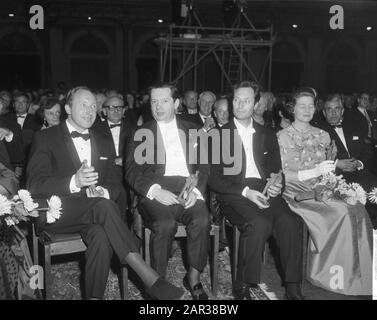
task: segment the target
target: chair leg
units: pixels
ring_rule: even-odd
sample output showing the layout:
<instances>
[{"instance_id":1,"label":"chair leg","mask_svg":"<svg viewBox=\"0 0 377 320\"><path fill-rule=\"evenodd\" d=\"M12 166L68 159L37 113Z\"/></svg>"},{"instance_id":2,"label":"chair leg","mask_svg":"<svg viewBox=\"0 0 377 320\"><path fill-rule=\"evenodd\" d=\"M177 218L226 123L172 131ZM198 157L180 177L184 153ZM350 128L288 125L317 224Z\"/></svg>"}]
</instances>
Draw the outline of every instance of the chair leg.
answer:
<instances>
[{"instance_id":1,"label":"chair leg","mask_svg":"<svg viewBox=\"0 0 377 320\"><path fill-rule=\"evenodd\" d=\"M309 238L308 230L306 225L304 221L303 223L302 232L303 239L302 244L303 248L302 249L302 282L301 286L303 287L304 282L306 278L307 257L308 252Z\"/></svg>"},{"instance_id":2,"label":"chair leg","mask_svg":"<svg viewBox=\"0 0 377 320\"><path fill-rule=\"evenodd\" d=\"M233 226L233 240L232 267L232 271L233 281L236 281L237 271L238 254L239 246L240 232L236 226Z\"/></svg>"},{"instance_id":3,"label":"chair leg","mask_svg":"<svg viewBox=\"0 0 377 320\"><path fill-rule=\"evenodd\" d=\"M151 265L150 252L150 246L151 230L147 228L145 228L144 231L144 254L145 252L144 258L147 265L149 266Z\"/></svg>"},{"instance_id":4,"label":"chair leg","mask_svg":"<svg viewBox=\"0 0 377 320\"><path fill-rule=\"evenodd\" d=\"M220 227L218 226L213 226L214 231L213 240L212 264L212 274L211 272L212 280L211 278L212 286L212 293L213 297L217 297L218 285L218 263L219 245L220 231Z\"/></svg>"},{"instance_id":5,"label":"chair leg","mask_svg":"<svg viewBox=\"0 0 377 320\"><path fill-rule=\"evenodd\" d=\"M33 224L32 228L33 246L33 261L34 265L38 265L39 263L38 255L38 251L39 247L38 238L35 231L35 227Z\"/></svg>"},{"instance_id":6,"label":"chair leg","mask_svg":"<svg viewBox=\"0 0 377 320\"><path fill-rule=\"evenodd\" d=\"M45 260L44 264L45 266L44 270L45 278L45 285L44 283L45 291L45 299L48 300L52 300L52 283L51 264L51 249L50 245L44 245L44 256Z\"/></svg>"},{"instance_id":7,"label":"chair leg","mask_svg":"<svg viewBox=\"0 0 377 320\"><path fill-rule=\"evenodd\" d=\"M121 265L121 268L120 273L121 271L120 280L121 298L121 300L127 300L128 298L128 270L126 265Z\"/></svg>"}]
</instances>

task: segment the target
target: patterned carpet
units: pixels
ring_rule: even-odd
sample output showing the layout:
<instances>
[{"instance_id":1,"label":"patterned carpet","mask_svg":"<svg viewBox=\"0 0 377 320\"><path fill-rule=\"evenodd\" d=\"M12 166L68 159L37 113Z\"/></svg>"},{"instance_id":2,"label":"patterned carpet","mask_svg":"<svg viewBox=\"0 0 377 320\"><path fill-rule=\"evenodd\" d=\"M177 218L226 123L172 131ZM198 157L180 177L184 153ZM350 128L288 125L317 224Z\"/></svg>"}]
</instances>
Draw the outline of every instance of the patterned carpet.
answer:
<instances>
[{"instance_id":1,"label":"patterned carpet","mask_svg":"<svg viewBox=\"0 0 377 320\"><path fill-rule=\"evenodd\" d=\"M80 266L83 265L83 255L72 255L62 258L65 260L53 260L53 265L52 269L53 275L53 299L62 300L77 300L82 299L80 280L81 273ZM233 300L231 284L231 274L228 250L225 250L219 253L219 288L217 297L213 297L211 291L211 283L209 275L209 266L208 264L201 276L202 283L210 298L214 300ZM173 256L169 261L167 275L167 279L176 285L182 287L182 280L187 271L182 262L182 253L179 241L174 241L175 250ZM117 275L111 270L108 280L105 295L105 300L120 300L120 293ZM129 291L128 300L140 300L144 299L140 290L142 287L138 284L139 280L131 271L129 274ZM256 300L268 300L269 298L262 289L253 291ZM182 300L191 300L191 294L186 289ZM260 285L265 289L267 285Z\"/></svg>"},{"instance_id":2,"label":"patterned carpet","mask_svg":"<svg viewBox=\"0 0 377 320\"><path fill-rule=\"evenodd\" d=\"M78 300L82 299L80 280L80 267L83 263L83 255L73 255L71 256L66 256L61 261L59 257L53 260L53 299L62 300ZM268 251L266 254L266 260L263 267L260 289L252 291L256 300L280 300L284 299L284 289L281 284L281 280L276 269L273 257ZM201 277L203 285L212 300L233 300L231 282L231 271L228 250L223 250L219 255L219 288L217 297L213 297L211 293L211 284L209 274L209 266L206 267ZM303 285L303 293L307 300L371 300L370 296L346 296L330 292L314 286L306 280ZM169 261L167 276L168 280L180 287L183 287L182 280L186 272L182 262L182 256L179 242L175 240L174 244L175 250L173 256ZM111 270L108 280L104 298L107 300L120 300L120 293L117 275ZM141 286L138 283L138 279L131 271L129 274L129 300L143 300L144 298L140 291ZM191 295L186 289L182 300L191 300Z\"/></svg>"}]
</instances>

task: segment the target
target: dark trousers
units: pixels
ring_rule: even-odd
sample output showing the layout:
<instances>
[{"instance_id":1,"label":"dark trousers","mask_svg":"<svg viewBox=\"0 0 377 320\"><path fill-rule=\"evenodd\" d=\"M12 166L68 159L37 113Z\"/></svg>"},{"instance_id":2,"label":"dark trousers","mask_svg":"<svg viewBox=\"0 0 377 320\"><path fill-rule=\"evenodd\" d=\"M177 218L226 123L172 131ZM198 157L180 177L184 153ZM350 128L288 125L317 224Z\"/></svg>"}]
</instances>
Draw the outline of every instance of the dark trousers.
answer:
<instances>
[{"instance_id":1,"label":"dark trousers","mask_svg":"<svg viewBox=\"0 0 377 320\"><path fill-rule=\"evenodd\" d=\"M209 219L209 213L204 201L198 200L192 208L185 209L180 205L167 206L162 204L155 200L151 200L147 198L142 198L140 202L140 212L147 227L151 229L151 245L150 249L151 255L151 266L158 272L160 276L165 276L169 258L171 251L172 242L177 229L177 222L183 223L187 229L187 247L188 261L189 265L201 272L206 265L208 252L210 224Z\"/></svg>"},{"instance_id":2,"label":"dark trousers","mask_svg":"<svg viewBox=\"0 0 377 320\"><path fill-rule=\"evenodd\" d=\"M87 248L86 253L85 276L85 292L86 298L103 298L110 267L110 262L114 251L122 263L124 259L130 252L138 252L138 249L133 238L132 234L122 219L119 209L116 203L111 200L100 198L89 198L73 195L61 198L62 202L63 213L58 221L52 224L45 224L45 217L41 217L39 227L51 233L80 233Z\"/></svg>"},{"instance_id":3,"label":"dark trousers","mask_svg":"<svg viewBox=\"0 0 377 320\"><path fill-rule=\"evenodd\" d=\"M240 232L240 241L238 254L237 281L254 284L260 283L263 250L266 242L271 235L276 239L282 271L283 280L286 282L301 282L302 250L301 225L299 217L292 213L286 203L280 196L269 200L270 207L266 209L259 209L254 203L240 195L220 195L221 207L223 213L231 223L239 228Z\"/></svg>"}]
</instances>

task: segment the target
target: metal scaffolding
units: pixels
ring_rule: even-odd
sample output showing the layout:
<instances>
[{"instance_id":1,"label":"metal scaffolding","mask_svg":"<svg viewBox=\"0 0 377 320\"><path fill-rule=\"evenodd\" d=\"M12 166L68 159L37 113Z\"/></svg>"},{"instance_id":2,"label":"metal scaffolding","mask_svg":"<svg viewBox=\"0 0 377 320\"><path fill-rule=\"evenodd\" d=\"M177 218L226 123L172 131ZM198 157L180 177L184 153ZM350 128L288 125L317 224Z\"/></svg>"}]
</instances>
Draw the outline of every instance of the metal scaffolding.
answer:
<instances>
[{"instance_id":1,"label":"metal scaffolding","mask_svg":"<svg viewBox=\"0 0 377 320\"><path fill-rule=\"evenodd\" d=\"M185 89L189 74L193 83L189 87L197 91L198 77L198 66L208 57L212 54L221 71L221 91L229 89L235 82L246 79L250 79L262 85L262 79L265 79L267 91L271 89L272 55L272 48L276 37L272 26L262 29L256 29L246 14L246 5L239 2L239 12L231 28L203 27L196 13L191 1L189 1L187 16L182 26L170 26L167 34L154 40L160 49L160 81L169 81ZM258 73L252 63L252 54L260 49L265 49L263 53L263 64ZM173 59L177 65L173 66Z\"/></svg>"}]
</instances>

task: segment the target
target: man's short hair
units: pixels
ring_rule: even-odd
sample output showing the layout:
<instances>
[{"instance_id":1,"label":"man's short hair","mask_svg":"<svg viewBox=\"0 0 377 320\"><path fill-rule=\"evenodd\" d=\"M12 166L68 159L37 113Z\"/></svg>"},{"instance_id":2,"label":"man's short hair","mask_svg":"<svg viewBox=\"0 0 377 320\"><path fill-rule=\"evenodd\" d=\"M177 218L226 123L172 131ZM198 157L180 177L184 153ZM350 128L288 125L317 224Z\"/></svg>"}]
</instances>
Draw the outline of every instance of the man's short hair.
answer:
<instances>
[{"instance_id":1,"label":"man's short hair","mask_svg":"<svg viewBox=\"0 0 377 320\"><path fill-rule=\"evenodd\" d=\"M342 94L336 93L332 94L331 94L327 96L324 104L326 106L327 103L339 101L342 107L343 107L343 99L341 95Z\"/></svg>"},{"instance_id":2,"label":"man's short hair","mask_svg":"<svg viewBox=\"0 0 377 320\"><path fill-rule=\"evenodd\" d=\"M216 101L216 96L213 92L209 91L205 91L201 92L199 96L199 100L206 94L207 94L211 95L214 101Z\"/></svg>"},{"instance_id":3,"label":"man's short hair","mask_svg":"<svg viewBox=\"0 0 377 320\"><path fill-rule=\"evenodd\" d=\"M84 90L88 91L92 93L92 91L86 86L78 86L73 88L68 91L65 104L69 105L69 107L72 107L72 102L75 94L80 90Z\"/></svg>"},{"instance_id":4,"label":"man's short hair","mask_svg":"<svg viewBox=\"0 0 377 320\"><path fill-rule=\"evenodd\" d=\"M26 92L20 91L14 94L14 100L17 98L21 97L25 97L29 103L30 99L29 96Z\"/></svg>"},{"instance_id":5,"label":"man's short hair","mask_svg":"<svg viewBox=\"0 0 377 320\"><path fill-rule=\"evenodd\" d=\"M225 101L228 108L229 110L229 102L227 98L221 98L217 100L216 100L214 104L214 110L217 110L218 106L219 108L220 102L221 102Z\"/></svg>"},{"instance_id":6,"label":"man's short hair","mask_svg":"<svg viewBox=\"0 0 377 320\"><path fill-rule=\"evenodd\" d=\"M252 88L254 92L254 99L255 103L259 101L260 97L260 93L261 89L258 83L257 83L253 81L240 81L233 86L233 91L237 90L241 88Z\"/></svg>"},{"instance_id":7,"label":"man's short hair","mask_svg":"<svg viewBox=\"0 0 377 320\"><path fill-rule=\"evenodd\" d=\"M160 83L156 83L156 84L149 87L149 96L151 96L151 92L153 89L168 88L171 90L171 95L174 101L179 98L179 93L177 87L173 84L165 82L158 82Z\"/></svg>"}]
</instances>

